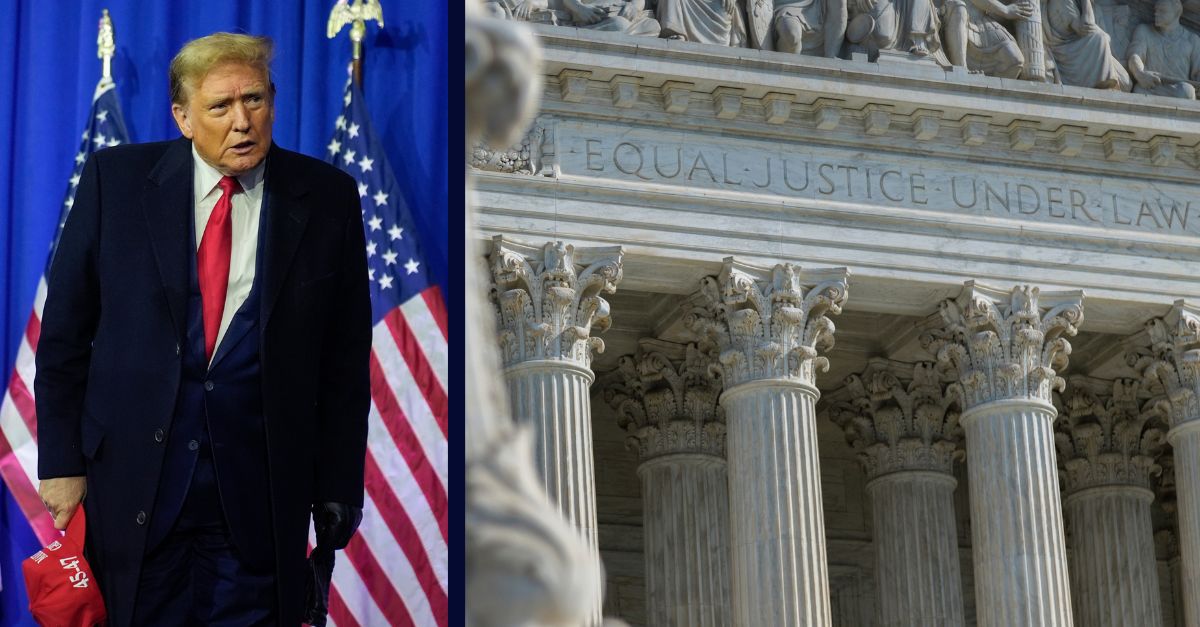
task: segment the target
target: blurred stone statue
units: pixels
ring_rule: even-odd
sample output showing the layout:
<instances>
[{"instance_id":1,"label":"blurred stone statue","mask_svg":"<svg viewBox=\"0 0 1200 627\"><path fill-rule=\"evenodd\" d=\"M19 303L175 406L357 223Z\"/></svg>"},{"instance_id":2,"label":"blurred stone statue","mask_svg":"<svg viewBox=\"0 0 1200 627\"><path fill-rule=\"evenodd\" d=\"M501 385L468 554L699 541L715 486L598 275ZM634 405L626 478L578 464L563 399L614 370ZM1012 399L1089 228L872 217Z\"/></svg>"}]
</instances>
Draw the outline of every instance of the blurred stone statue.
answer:
<instances>
[{"instance_id":1,"label":"blurred stone statue","mask_svg":"<svg viewBox=\"0 0 1200 627\"><path fill-rule=\"evenodd\" d=\"M656 15L661 28L660 36L669 39L739 47L746 46L748 42L744 12L741 0L658 0Z\"/></svg>"},{"instance_id":2,"label":"blurred stone statue","mask_svg":"<svg viewBox=\"0 0 1200 627\"><path fill-rule=\"evenodd\" d=\"M848 18L848 0L750 0L747 9L748 28L752 45L759 49L827 57L837 57L845 40Z\"/></svg>"},{"instance_id":3,"label":"blurred stone statue","mask_svg":"<svg viewBox=\"0 0 1200 627\"><path fill-rule=\"evenodd\" d=\"M1128 49L1128 63L1130 72L1136 81L1134 92L1192 99L1196 99L1196 89L1200 86L1200 36L1180 25L1179 21L1183 8L1180 0L1157 0L1154 7L1154 24L1141 24L1135 30Z\"/></svg>"},{"instance_id":4,"label":"blurred stone statue","mask_svg":"<svg viewBox=\"0 0 1200 627\"><path fill-rule=\"evenodd\" d=\"M541 23L547 23L643 36L658 36L660 32L659 23L646 8L645 0L484 0L484 11L492 16Z\"/></svg>"},{"instance_id":5,"label":"blurred stone statue","mask_svg":"<svg viewBox=\"0 0 1200 627\"><path fill-rule=\"evenodd\" d=\"M558 513L543 491L534 465L529 431L514 425L504 393L492 309L486 297L485 273L468 200L465 243L466 267L466 393L465 541L467 625L471 627L522 627L579 626L589 622L602 578L598 558ZM541 87L540 50L525 26L486 17L487 10L476 0L466 0L465 103L466 149L485 138L495 145L508 145L519 137L536 110Z\"/></svg>"},{"instance_id":6,"label":"blurred stone statue","mask_svg":"<svg viewBox=\"0 0 1200 627\"><path fill-rule=\"evenodd\" d=\"M1109 35L1097 24L1091 0L1045 0L1043 22L1046 45L1052 57L1062 84L1125 91L1129 91L1131 87L1130 75L1111 52Z\"/></svg>"}]
</instances>

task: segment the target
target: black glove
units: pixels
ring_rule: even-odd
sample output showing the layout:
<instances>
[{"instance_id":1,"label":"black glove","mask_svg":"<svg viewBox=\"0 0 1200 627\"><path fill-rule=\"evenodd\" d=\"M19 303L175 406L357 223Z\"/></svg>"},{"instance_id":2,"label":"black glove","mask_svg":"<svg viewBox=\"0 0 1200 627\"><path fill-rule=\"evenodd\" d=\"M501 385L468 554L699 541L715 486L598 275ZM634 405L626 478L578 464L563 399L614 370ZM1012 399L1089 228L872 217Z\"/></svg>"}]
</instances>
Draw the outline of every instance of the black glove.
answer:
<instances>
[{"instance_id":1,"label":"black glove","mask_svg":"<svg viewBox=\"0 0 1200 627\"><path fill-rule=\"evenodd\" d=\"M313 516L317 546L331 551L344 549L357 529L362 519L362 508L342 503L330 502L324 502L313 506Z\"/></svg>"},{"instance_id":2,"label":"black glove","mask_svg":"<svg viewBox=\"0 0 1200 627\"><path fill-rule=\"evenodd\" d=\"M303 623L315 627L323 627L327 626L328 601L332 572L334 565L335 554L333 550L318 546L310 555L307 562L305 606Z\"/></svg>"}]
</instances>

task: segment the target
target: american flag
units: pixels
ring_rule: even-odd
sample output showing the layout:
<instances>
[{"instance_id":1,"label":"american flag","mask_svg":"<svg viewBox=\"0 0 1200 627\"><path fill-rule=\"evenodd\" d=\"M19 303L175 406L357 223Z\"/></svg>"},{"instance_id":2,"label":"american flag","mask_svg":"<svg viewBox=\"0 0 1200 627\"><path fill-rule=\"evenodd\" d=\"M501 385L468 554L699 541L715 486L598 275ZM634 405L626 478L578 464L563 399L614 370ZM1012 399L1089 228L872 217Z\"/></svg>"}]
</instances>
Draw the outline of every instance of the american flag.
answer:
<instances>
[{"instance_id":1,"label":"american flag","mask_svg":"<svg viewBox=\"0 0 1200 627\"><path fill-rule=\"evenodd\" d=\"M350 83L325 157L357 180L363 216L374 325L370 370L372 399L366 465L366 491L363 522L334 571L330 602L330 622L343 627L385 625L445 626L448 622L447 417L447 317L440 289L431 282L420 251L411 216L377 136L373 133L361 91Z\"/></svg>"},{"instance_id":2,"label":"american flag","mask_svg":"<svg viewBox=\"0 0 1200 627\"><path fill-rule=\"evenodd\" d=\"M0 473L9 491L43 545L61 536L37 494L37 427L33 388L35 369L35 353L40 331L40 321L47 290L44 272L38 284L33 308L23 336L10 380L0 410ZM73 202L76 189L86 160L94 151L128 142L129 136L121 111L114 82L103 78L96 88L87 124L83 132L79 149L74 158L74 168L62 206L57 229L47 262L47 270Z\"/></svg>"}]
</instances>

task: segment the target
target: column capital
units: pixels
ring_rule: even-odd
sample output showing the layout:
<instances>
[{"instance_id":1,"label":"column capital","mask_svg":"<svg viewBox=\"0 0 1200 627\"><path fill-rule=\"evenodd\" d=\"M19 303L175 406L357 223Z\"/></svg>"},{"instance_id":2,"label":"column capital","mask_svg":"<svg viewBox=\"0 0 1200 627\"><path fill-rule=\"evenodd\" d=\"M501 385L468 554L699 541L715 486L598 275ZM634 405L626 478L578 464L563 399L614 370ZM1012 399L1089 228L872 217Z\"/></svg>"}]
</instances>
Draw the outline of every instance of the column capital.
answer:
<instances>
[{"instance_id":1,"label":"column capital","mask_svg":"<svg viewBox=\"0 0 1200 627\"><path fill-rule=\"evenodd\" d=\"M1160 385L1169 402L1170 424L1174 428L1193 421L1200 421L1200 306L1178 299L1166 316L1150 319L1146 324L1150 347L1127 355L1127 362L1151 382Z\"/></svg>"},{"instance_id":2,"label":"column capital","mask_svg":"<svg viewBox=\"0 0 1200 627\"><path fill-rule=\"evenodd\" d=\"M1165 413L1161 403L1151 399L1147 400L1139 381L1131 379L1104 380L1075 375L1070 377L1063 392L1055 395L1055 404L1062 418L1057 422L1055 437L1059 465L1062 469L1066 493L1070 494L1087 488L1109 485L1127 485L1152 490L1151 477L1162 470L1157 461L1162 452L1166 434Z\"/></svg>"},{"instance_id":3,"label":"column capital","mask_svg":"<svg viewBox=\"0 0 1200 627\"><path fill-rule=\"evenodd\" d=\"M946 327L923 334L921 341L926 350L936 355L939 363L956 370L964 413L993 401L1012 400L1031 400L1050 405L1053 389L1063 389L1064 381L1056 373L1066 367L1071 347L1065 336L1074 336L1083 318L1083 291L1042 292L1036 287L1021 285L1006 291L967 281L958 298L941 302L940 311Z\"/></svg>"},{"instance_id":4,"label":"column capital","mask_svg":"<svg viewBox=\"0 0 1200 627\"><path fill-rule=\"evenodd\" d=\"M963 458L961 429L958 423L957 399L948 390L935 365L929 362L909 363L873 358L862 373L850 375L844 379L844 387L830 394L830 418L842 428L869 479L900 471L924 470L952 474L954 460Z\"/></svg>"},{"instance_id":5,"label":"column capital","mask_svg":"<svg viewBox=\"0 0 1200 627\"><path fill-rule=\"evenodd\" d=\"M827 315L840 313L848 295L847 284L848 270L844 268L803 269L788 262L771 267L759 266L728 257L724 261L720 274L701 279L701 292L707 304L688 316L688 323L695 332L714 341L720 348L720 358L726 390L747 382L772 379L791 379L815 387L815 372L828 370L828 359L818 354L833 347L835 325Z\"/></svg>"},{"instance_id":6,"label":"column capital","mask_svg":"<svg viewBox=\"0 0 1200 627\"><path fill-rule=\"evenodd\" d=\"M492 278L492 299L496 307L502 361L505 367L532 360L552 360L565 361L590 369L592 351L603 352L604 342L592 334L603 332L611 325L610 306L601 295L614 293L623 275L623 250L620 246L579 248L559 241L550 241L541 246L532 246L495 236L489 256Z\"/></svg>"},{"instance_id":7,"label":"column capital","mask_svg":"<svg viewBox=\"0 0 1200 627\"><path fill-rule=\"evenodd\" d=\"M684 453L701 453L725 458L725 436L724 411L718 403L721 390L721 379L714 349L707 349L696 343L684 345L654 340L644 341L637 353L619 358L617 369L602 379L603 398L618 412L618 424L629 433L628 446L637 448L641 462L666 454Z\"/></svg>"}]
</instances>

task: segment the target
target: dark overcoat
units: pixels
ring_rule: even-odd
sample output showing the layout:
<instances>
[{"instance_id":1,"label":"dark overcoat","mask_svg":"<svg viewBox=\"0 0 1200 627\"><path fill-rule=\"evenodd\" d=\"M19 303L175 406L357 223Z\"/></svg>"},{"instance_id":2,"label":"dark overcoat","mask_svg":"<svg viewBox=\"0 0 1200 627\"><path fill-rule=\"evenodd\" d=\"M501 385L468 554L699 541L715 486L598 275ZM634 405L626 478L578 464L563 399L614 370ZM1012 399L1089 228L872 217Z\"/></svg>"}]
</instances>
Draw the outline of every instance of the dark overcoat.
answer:
<instances>
[{"instance_id":1,"label":"dark overcoat","mask_svg":"<svg viewBox=\"0 0 1200 627\"><path fill-rule=\"evenodd\" d=\"M189 286L189 258L195 254L188 221L194 220L192 148L188 139L111 148L92 155L85 167L50 270L37 354L35 387L41 478L87 475L88 549L115 625L130 624L147 536L146 516L153 511L164 455L163 432L169 433L180 385ZM361 506L369 392L370 308L364 238L357 187L352 177L320 161L272 146L266 162L263 234L259 249L261 290L259 354L269 490L260 497L269 501L277 578L277 607L281 625L298 625L303 604L304 564L311 505L332 500Z\"/></svg>"}]
</instances>

